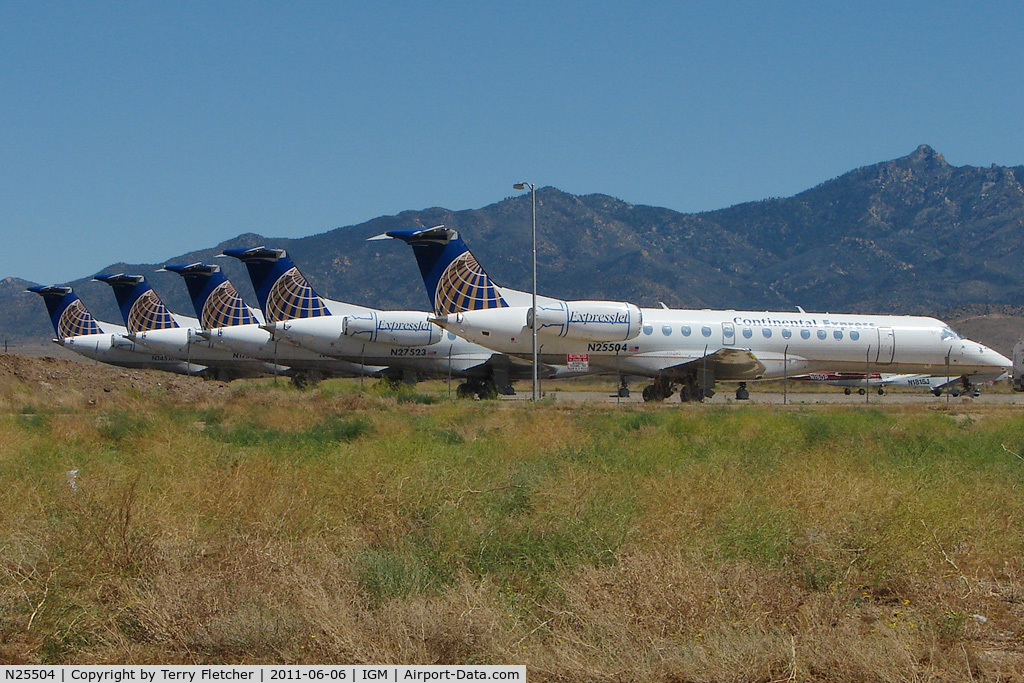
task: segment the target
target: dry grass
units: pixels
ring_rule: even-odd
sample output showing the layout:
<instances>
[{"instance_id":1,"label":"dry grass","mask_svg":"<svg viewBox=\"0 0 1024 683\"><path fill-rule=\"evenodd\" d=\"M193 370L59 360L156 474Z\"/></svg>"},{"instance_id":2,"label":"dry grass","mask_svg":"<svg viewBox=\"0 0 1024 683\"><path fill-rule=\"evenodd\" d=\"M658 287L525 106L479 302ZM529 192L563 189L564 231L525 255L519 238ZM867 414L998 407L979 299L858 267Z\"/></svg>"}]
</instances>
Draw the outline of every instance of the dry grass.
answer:
<instances>
[{"instance_id":1,"label":"dry grass","mask_svg":"<svg viewBox=\"0 0 1024 683\"><path fill-rule=\"evenodd\" d=\"M301 394L284 385L252 384L211 402L128 399L124 410L83 407L8 413L0 425L0 662L325 662L526 663L532 680L607 681L753 681L1024 680L1024 460L1024 417L1011 412L844 408L791 410L686 406L677 410L448 403L439 389L406 393L339 382Z\"/></svg>"}]
</instances>

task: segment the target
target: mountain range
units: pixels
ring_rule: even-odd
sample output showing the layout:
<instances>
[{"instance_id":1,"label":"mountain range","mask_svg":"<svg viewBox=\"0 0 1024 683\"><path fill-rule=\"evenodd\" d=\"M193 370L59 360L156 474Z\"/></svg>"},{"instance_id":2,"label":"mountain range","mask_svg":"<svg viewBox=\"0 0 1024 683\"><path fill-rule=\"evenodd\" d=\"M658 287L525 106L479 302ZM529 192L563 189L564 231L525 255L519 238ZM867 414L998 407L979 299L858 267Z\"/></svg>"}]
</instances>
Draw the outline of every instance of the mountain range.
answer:
<instances>
[{"instance_id":1,"label":"mountain range","mask_svg":"<svg viewBox=\"0 0 1024 683\"><path fill-rule=\"evenodd\" d=\"M1020 314L1024 309L1024 166L954 167L928 145L922 145L907 156L859 168L791 197L766 199L695 214L629 203L603 194L573 195L548 186L537 190L539 292L556 297L625 300L644 306L764 309L936 315L947 319L988 312ZM425 310L429 304L409 248L397 242L365 240L391 229L445 225L459 231L496 283L529 290L531 205L529 194L511 197L482 208L456 211L440 208L410 211L293 240L245 234L217 245L185 253L158 264L113 264L101 271L142 273L175 312L193 313L180 277L154 271L163 264L209 261L227 247L283 246L322 296L383 308ZM41 300L23 291L31 282L8 277L0 282L0 328L3 339L18 343L47 340L53 334ZM86 279L69 282L98 318L121 322L109 287ZM217 260L250 303L256 302L243 267L232 258Z\"/></svg>"}]
</instances>

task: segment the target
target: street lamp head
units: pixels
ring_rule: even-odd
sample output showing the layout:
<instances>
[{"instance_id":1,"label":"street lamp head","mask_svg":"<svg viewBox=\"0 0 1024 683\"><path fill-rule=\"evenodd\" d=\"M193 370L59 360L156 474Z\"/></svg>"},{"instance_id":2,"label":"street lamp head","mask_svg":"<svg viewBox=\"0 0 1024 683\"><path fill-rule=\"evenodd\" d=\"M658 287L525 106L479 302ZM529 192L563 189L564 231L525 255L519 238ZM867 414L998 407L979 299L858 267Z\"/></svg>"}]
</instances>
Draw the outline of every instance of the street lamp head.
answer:
<instances>
[{"instance_id":1,"label":"street lamp head","mask_svg":"<svg viewBox=\"0 0 1024 683\"><path fill-rule=\"evenodd\" d=\"M519 183L515 183L512 188L518 190L522 190L526 189L526 184L521 182Z\"/></svg>"}]
</instances>

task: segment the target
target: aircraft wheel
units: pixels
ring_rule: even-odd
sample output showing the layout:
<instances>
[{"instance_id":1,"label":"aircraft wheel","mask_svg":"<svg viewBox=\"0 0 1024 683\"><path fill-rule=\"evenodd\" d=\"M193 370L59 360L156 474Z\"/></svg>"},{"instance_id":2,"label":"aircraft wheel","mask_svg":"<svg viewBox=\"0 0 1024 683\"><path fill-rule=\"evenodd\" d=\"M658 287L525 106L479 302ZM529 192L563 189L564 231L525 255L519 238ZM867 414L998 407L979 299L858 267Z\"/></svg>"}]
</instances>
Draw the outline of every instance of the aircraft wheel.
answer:
<instances>
[{"instance_id":1,"label":"aircraft wheel","mask_svg":"<svg viewBox=\"0 0 1024 683\"><path fill-rule=\"evenodd\" d=\"M941 397L942 393L942 389L936 388L931 390L932 394L937 397Z\"/></svg>"},{"instance_id":2,"label":"aircraft wheel","mask_svg":"<svg viewBox=\"0 0 1024 683\"><path fill-rule=\"evenodd\" d=\"M630 395L630 391L627 387L623 386L618 388L617 393L618 398L628 398Z\"/></svg>"},{"instance_id":3,"label":"aircraft wheel","mask_svg":"<svg viewBox=\"0 0 1024 683\"><path fill-rule=\"evenodd\" d=\"M852 394L852 391L850 387L846 387L845 389L844 387L844 394L848 396Z\"/></svg>"},{"instance_id":4,"label":"aircraft wheel","mask_svg":"<svg viewBox=\"0 0 1024 683\"><path fill-rule=\"evenodd\" d=\"M459 386L457 388L456 394L459 399L467 399L472 398L475 392L471 386L468 382L457 385Z\"/></svg>"},{"instance_id":5,"label":"aircraft wheel","mask_svg":"<svg viewBox=\"0 0 1024 683\"><path fill-rule=\"evenodd\" d=\"M642 397L645 402L649 402L654 400L653 395L653 385L645 386L642 392Z\"/></svg>"},{"instance_id":6,"label":"aircraft wheel","mask_svg":"<svg viewBox=\"0 0 1024 683\"><path fill-rule=\"evenodd\" d=\"M881 387L880 386L877 390L877 394L880 396L886 395L885 394L885 390Z\"/></svg>"},{"instance_id":7,"label":"aircraft wheel","mask_svg":"<svg viewBox=\"0 0 1024 683\"><path fill-rule=\"evenodd\" d=\"M866 390L864 388L861 388L857 390L859 395L864 395L866 394Z\"/></svg>"},{"instance_id":8,"label":"aircraft wheel","mask_svg":"<svg viewBox=\"0 0 1024 683\"><path fill-rule=\"evenodd\" d=\"M498 391L492 381L486 381L478 388L477 394L481 400L492 400L498 398Z\"/></svg>"},{"instance_id":9,"label":"aircraft wheel","mask_svg":"<svg viewBox=\"0 0 1024 683\"><path fill-rule=\"evenodd\" d=\"M736 396L735 394L737 400L749 400L749 391L746 386L741 384L739 388L736 391Z\"/></svg>"},{"instance_id":10,"label":"aircraft wheel","mask_svg":"<svg viewBox=\"0 0 1024 683\"><path fill-rule=\"evenodd\" d=\"M691 387L687 384L682 384L679 389L679 394L680 402L688 402L692 400L691 391Z\"/></svg>"},{"instance_id":11,"label":"aircraft wheel","mask_svg":"<svg viewBox=\"0 0 1024 683\"><path fill-rule=\"evenodd\" d=\"M955 389L950 391L951 395L954 397L959 397L961 392L957 389Z\"/></svg>"}]
</instances>

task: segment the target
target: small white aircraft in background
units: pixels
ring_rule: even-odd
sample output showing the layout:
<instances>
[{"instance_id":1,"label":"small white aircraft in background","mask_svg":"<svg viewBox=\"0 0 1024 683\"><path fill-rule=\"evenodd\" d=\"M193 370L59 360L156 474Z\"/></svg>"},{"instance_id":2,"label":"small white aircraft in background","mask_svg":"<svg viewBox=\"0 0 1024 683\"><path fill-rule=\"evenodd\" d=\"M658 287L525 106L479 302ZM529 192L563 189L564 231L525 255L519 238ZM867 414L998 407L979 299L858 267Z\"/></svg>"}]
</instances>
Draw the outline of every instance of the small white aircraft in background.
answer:
<instances>
[{"instance_id":1,"label":"small white aircraft in background","mask_svg":"<svg viewBox=\"0 0 1024 683\"><path fill-rule=\"evenodd\" d=\"M965 385L961 376L909 374L872 373L865 381L865 373L839 372L816 372L789 378L798 381L816 382L844 388L844 393L849 396L855 389L860 396L866 393L867 388L874 388L879 395L884 395L885 387L898 386L925 389L937 397L946 392L954 396L966 395L977 396L981 394L978 385L983 382L990 383L1008 377L1005 372L987 375L973 375L969 384Z\"/></svg>"},{"instance_id":2,"label":"small white aircraft in background","mask_svg":"<svg viewBox=\"0 0 1024 683\"><path fill-rule=\"evenodd\" d=\"M712 396L716 380L738 381L737 399L748 396L745 381L780 378L820 371L943 374L965 378L1002 373L1011 366L1010 360L988 347L960 336L944 322L928 317L774 312L640 308L631 303L610 301L569 301L538 296L537 311L531 309L529 293L494 285L456 231L438 226L426 229L395 230L371 239L396 238L412 246L435 314L431 320L450 331L503 353L528 358L531 354L533 324L536 328L541 361L547 365L566 364L582 370L651 377L654 381L643 390L644 400L665 400L678 388L683 402Z\"/></svg>"}]
</instances>

